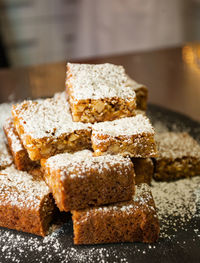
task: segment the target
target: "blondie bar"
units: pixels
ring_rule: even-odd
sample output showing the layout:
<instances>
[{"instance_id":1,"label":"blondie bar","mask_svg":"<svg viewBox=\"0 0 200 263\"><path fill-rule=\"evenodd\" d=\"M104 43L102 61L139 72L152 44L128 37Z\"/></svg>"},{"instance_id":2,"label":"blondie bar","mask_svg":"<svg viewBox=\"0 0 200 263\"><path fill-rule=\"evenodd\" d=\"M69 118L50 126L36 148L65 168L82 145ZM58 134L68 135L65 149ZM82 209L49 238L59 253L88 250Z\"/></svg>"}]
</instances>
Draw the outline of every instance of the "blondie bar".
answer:
<instances>
[{"instance_id":1,"label":"blondie bar","mask_svg":"<svg viewBox=\"0 0 200 263\"><path fill-rule=\"evenodd\" d=\"M12 113L15 127L20 138L29 155L30 159L34 161L49 157L56 154L66 152L73 152L87 148L91 148L91 131L90 124L86 124L78 122L73 122L69 109L69 107L65 97L60 95L55 98L48 99L40 101L25 101L19 104L13 106Z\"/></svg>"},{"instance_id":2,"label":"blondie bar","mask_svg":"<svg viewBox=\"0 0 200 263\"><path fill-rule=\"evenodd\" d=\"M77 211L72 211L72 215L74 232L74 244L96 244L103 243L126 242L140 242L151 243L157 241L159 234L159 223L155 208L154 201L149 187L145 183L140 185L136 186L136 192L131 201L123 202L107 206L98 207Z\"/></svg>"},{"instance_id":3,"label":"blondie bar","mask_svg":"<svg viewBox=\"0 0 200 263\"><path fill-rule=\"evenodd\" d=\"M9 166L13 163L13 160L11 155L6 144L6 139L2 131L0 131L0 170L4 169Z\"/></svg>"},{"instance_id":4,"label":"blondie bar","mask_svg":"<svg viewBox=\"0 0 200 263\"><path fill-rule=\"evenodd\" d=\"M135 183L138 184L145 183L149 185L151 184L151 181L153 176L154 170L154 166L153 162L151 158L132 158L132 161L134 165L135 177Z\"/></svg>"},{"instance_id":5,"label":"blondie bar","mask_svg":"<svg viewBox=\"0 0 200 263\"><path fill-rule=\"evenodd\" d=\"M128 76L127 86L132 87L136 94L136 108L142 110L146 110L147 108L148 93L148 89L143 85L138 83L129 77Z\"/></svg>"},{"instance_id":6,"label":"blondie bar","mask_svg":"<svg viewBox=\"0 0 200 263\"><path fill-rule=\"evenodd\" d=\"M96 156L100 155L109 154L120 154L124 156L128 155L131 157L142 157L140 158L155 157L156 155L156 146L154 138L154 130L147 117L146 117L141 114L135 115L137 116L126 118L120 119L108 122L95 123L92 128L92 146Z\"/></svg>"},{"instance_id":7,"label":"blondie bar","mask_svg":"<svg viewBox=\"0 0 200 263\"><path fill-rule=\"evenodd\" d=\"M154 177L156 180L167 181L178 179L186 177L191 177L196 175L200 175L200 146L189 134L185 133L165 132L167 133L162 133L157 135L158 148L159 152L159 156L155 160L155 170Z\"/></svg>"},{"instance_id":8,"label":"blondie bar","mask_svg":"<svg viewBox=\"0 0 200 263\"><path fill-rule=\"evenodd\" d=\"M130 200L134 192L134 172L133 165L130 159L118 155L112 156L111 155L96 157L93 156L91 151L85 150L72 154L66 153L57 155L45 160L41 160L41 164L45 171L45 179L51 190L56 201L58 208L62 211L66 211L83 209L92 206L97 206L126 200Z\"/></svg>"},{"instance_id":9,"label":"blondie bar","mask_svg":"<svg viewBox=\"0 0 200 263\"><path fill-rule=\"evenodd\" d=\"M48 187L43 180L39 177L34 176L34 177L26 172L18 171L13 165L0 172L0 226L30 233L42 236L45 236L48 232L49 226L52 219L55 208L54 200L51 195Z\"/></svg>"},{"instance_id":10,"label":"blondie bar","mask_svg":"<svg viewBox=\"0 0 200 263\"><path fill-rule=\"evenodd\" d=\"M134 89L127 85L127 80L128 78L123 67L107 63L105 64L94 65L90 64L77 64L67 63L66 84L66 88L73 118L74 121L88 122L92 123L96 122L112 120L135 115L136 101L136 95Z\"/></svg>"},{"instance_id":11,"label":"blondie bar","mask_svg":"<svg viewBox=\"0 0 200 263\"><path fill-rule=\"evenodd\" d=\"M28 171L28 170L32 169L38 165L38 163L34 161L31 160L28 155L27 151L24 147L18 135L14 126L13 120L14 119L11 118L7 119L4 125L4 131L7 138L8 145L13 157L14 163L17 169L20 170Z\"/></svg>"}]
</instances>

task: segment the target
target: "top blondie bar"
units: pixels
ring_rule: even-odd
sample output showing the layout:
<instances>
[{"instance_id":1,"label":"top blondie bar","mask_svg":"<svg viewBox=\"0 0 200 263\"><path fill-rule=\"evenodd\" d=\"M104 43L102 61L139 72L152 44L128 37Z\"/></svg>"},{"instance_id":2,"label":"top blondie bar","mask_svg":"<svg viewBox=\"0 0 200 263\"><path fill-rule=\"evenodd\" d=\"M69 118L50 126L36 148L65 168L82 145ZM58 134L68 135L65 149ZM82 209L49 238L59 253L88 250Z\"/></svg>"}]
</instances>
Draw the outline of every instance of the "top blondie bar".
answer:
<instances>
[{"instance_id":1,"label":"top blondie bar","mask_svg":"<svg viewBox=\"0 0 200 263\"><path fill-rule=\"evenodd\" d=\"M12 113L15 127L20 138L29 155L30 159L35 161L44 158L48 158L56 154L66 152L72 152L89 148L91 148L91 129L90 125L79 122L73 122L64 93L59 94L61 95L56 95L54 98L37 101L25 101L19 104L13 106Z\"/></svg>"},{"instance_id":2,"label":"top blondie bar","mask_svg":"<svg viewBox=\"0 0 200 263\"><path fill-rule=\"evenodd\" d=\"M119 66L107 63L95 65L89 64L81 64L67 63L66 84L66 88L69 99L70 106L73 119L75 122L82 121L80 122L90 123L113 120L125 117L135 116L136 100L136 94L133 88L127 85L128 78L126 74L123 66Z\"/></svg>"}]
</instances>

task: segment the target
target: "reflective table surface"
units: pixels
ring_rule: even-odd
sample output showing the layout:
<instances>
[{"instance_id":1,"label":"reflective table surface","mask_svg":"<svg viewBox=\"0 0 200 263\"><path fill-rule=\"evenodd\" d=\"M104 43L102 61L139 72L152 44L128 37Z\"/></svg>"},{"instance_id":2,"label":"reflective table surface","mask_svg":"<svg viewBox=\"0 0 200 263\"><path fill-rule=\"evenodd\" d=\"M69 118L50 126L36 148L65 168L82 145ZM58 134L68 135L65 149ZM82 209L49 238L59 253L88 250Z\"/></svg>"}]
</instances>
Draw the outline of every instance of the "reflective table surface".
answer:
<instances>
[{"instance_id":1,"label":"reflective table surface","mask_svg":"<svg viewBox=\"0 0 200 263\"><path fill-rule=\"evenodd\" d=\"M109 62L117 64L122 64L125 68L128 74L137 81L146 85L149 89L149 102L186 114L195 119L200 121L200 44L195 43L188 44L178 47L164 49L138 53L133 53L99 58L87 59L74 62L99 63ZM4 69L0 71L0 102L30 98L44 97L53 95L54 92L62 91L65 87L65 81L66 61L56 63L20 68Z\"/></svg>"}]
</instances>

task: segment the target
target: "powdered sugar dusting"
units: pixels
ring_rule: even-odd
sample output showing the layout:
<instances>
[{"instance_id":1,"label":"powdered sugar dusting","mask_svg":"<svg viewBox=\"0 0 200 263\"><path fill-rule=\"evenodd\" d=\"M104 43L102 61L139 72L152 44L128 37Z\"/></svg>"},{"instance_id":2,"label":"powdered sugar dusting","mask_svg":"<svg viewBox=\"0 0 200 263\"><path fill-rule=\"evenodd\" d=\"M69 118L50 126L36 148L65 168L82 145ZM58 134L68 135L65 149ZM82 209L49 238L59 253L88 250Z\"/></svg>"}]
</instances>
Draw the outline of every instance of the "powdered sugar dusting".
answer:
<instances>
[{"instance_id":1,"label":"powdered sugar dusting","mask_svg":"<svg viewBox=\"0 0 200 263\"><path fill-rule=\"evenodd\" d=\"M66 178L66 174L69 174L71 178L78 177L84 177L87 172L92 170L97 170L101 173L102 172L106 174L106 170L114 169L114 168L116 164L120 164L123 169L123 173L124 173L132 168L132 164L130 159L129 158L125 158L119 155L111 155L99 156L97 157L93 156L92 152L88 150L84 150L71 154L67 153L61 154L56 155L47 159L45 166L48 167L53 170L61 170L61 180Z\"/></svg>"},{"instance_id":2,"label":"powdered sugar dusting","mask_svg":"<svg viewBox=\"0 0 200 263\"><path fill-rule=\"evenodd\" d=\"M122 135L128 136L146 133L154 134L154 130L148 118L142 115L143 114L139 114L133 117L128 117L112 121L110 121L95 123L92 127L93 132L97 133L98 134L106 134L112 136L118 136Z\"/></svg>"},{"instance_id":3,"label":"powdered sugar dusting","mask_svg":"<svg viewBox=\"0 0 200 263\"><path fill-rule=\"evenodd\" d=\"M5 139L5 134L4 136L3 132L4 131L0 132L0 170L12 164L13 162L12 158L8 150Z\"/></svg>"},{"instance_id":4,"label":"powdered sugar dusting","mask_svg":"<svg viewBox=\"0 0 200 263\"><path fill-rule=\"evenodd\" d=\"M129 243L92 246L73 246L73 237L71 219L65 226L43 239L39 237L24 233L2 228L0 228L0 262L47 262L51 263L56 262L86 262L90 263L97 262L128 262L137 258L144 261L150 258L155 261L159 258L166 258L172 261L174 260L174 255L172 251L177 251L177 255L183 252L183 256L187 255L186 259L190 257L190 262L196 262L192 253L193 249L198 252L199 250L200 234L199 225L195 225L193 219L199 223L200 213L200 177L194 177L190 179L184 179L169 183L163 182L153 182L152 191L156 205L158 209L158 213L161 223L161 237L157 243L148 245L137 243ZM153 113L156 117L155 128L162 132L169 130L169 126L160 120L166 121L165 116L161 111L158 117L155 111ZM174 117L174 124L170 124L170 128L176 131L189 130L193 130L193 127L188 127L183 122L180 129L178 119ZM195 132L199 134L200 129L195 127ZM3 120L10 116L8 114ZM173 215L175 213L176 220ZM0 113L0 118L3 116Z\"/></svg>"},{"instance_id":5,"label":"powdered sugar dusting","mask_svg":"<svg viewBox=\"0 0 200 263\"><path fill-rule=\"evenodd\" d=\"M3 126L6 119L10 116L11 116L11 104L9 103L2 103L4 104L0 104L0 170L12 164L13 162L12 158L9 152L6 143L6 139L3 130Z\"/></svg>"},{"instance_id":6,"label":"powdered sugar dusting","mask_svg":"<svg viewBox=\"0 0 200 263\"><path fill-rule=\"evenodd\" d=\"M153 182L153 187L151 188L157 208L157 212L161 223L161 238L155 244L123 243L124 244L89 246L73 246L72 239L73 237L71 220L61 228L43 239L32 235L26 235L20 232L0 228L0 259L4 262L24 262L22 261L47 262L51 263L56 262L66 263L64 262L86 262L90 263L97 262L128 262L136 257L141 258L151 257L156 258L170 252L175 247L180 250L188 251L188 248L191 244L189 240L188 235L192 236L192 232L188 233L188 224L192 218L199 217L200 199L200 177L196 177L189 179L185 179L170 183L163 183ZM200 234L199 227L195 226L190 226L194 228L192 240L194 245L197 249L200 239ZM181 228L183 237L180 240L177 229ZM178 220L170 219L174 212Z\"/></svg>"},{"instance_id":7,"label":"powdered sugar dusting","mask_svg":"<svg viewBox=\"0 0 200 263\"><path fill-rule=\"evenodd\" d=\"M7 134L7 137L9 137L11 141L12 147L11 145L12 151L14 151L16 153L20 151L24 150L24 148L18 135L15 130L15 129L12 118L8 118L10 119L7 119L4 125L4 128Z\"/></svg>"},{"instance_id":8,"label":"powdered sugar dusting","mask_svg":"<svg viewBox=\"0 0 200 263\"><path fill-rule=\"evenodd\" d=\"M5 122L7 118L9 118L11 115L12 104L8 103L3 103L1 104L0 105L0 132L2 132L2 129Z\"/></svg>"},{"instance_id":9,"label":"powdered sugar dusting","mask_svg":"<svg viewBox=\"0 0 200 263\"><path fill-rule=\"evenodd\" d=\"M126 84L127 80L127 76L126 76L124 67L111 64L108 63L96 65L88 64L76 64L68 63L67 66L68 66L70 78L67 77L67 81L66 84L73 87L70 90L75 100L94 99L115 98L117 97L125 99L125 100L134 99L136 95L133 89Z\"/></svg>"},{"instance_id":10,"label":"powdered sugar dusting","mask_svg":"<svg viewBox=\"0 0 200 263\"><path fill-rule=\"evenodd\" d=\"M89 129L90 124L86 124L78 122L73 122L69 109L69 106L66 100L61 96L57 96L56 98L48 99L40 101L25 101L20 104L15 105L12 111L13 112L13 116L19 118L19 123L23 126L24 130L24 135L30 135L33 139L50 138L56 138L63 135L64 136L73 132L79 130Z\"/></svg>"},{"instance_id":11,"label":"powdered sugar dusting","mask_svg":"<svg viewBox=\"0 0 200 263\"><path fill-rule=\"evenodd\" d=\"M156 139L158 143L159 155L158 159L159 158L170 158L174 159L179 158L188 157L200 158L200 146L190 135L186 133L166 132L167 133L163 133L157 134Z\"/></svg>"},{"instance_id":12,"label":"powdered sugar dusting","mask_svg":"<svg viewBox=\"0 0 200 263\"><path fill-rule=\"evenodd\" d=\"M175 234L169 235L167 230L177 231L177 228L181 228L182 230L187 231L187 224L190 220L196 216L200 216L199 211L200 213L200 175L199 177L195 177L188 179L183 179L173 182L157 182L153 181L152 190L152 194L153 194L159 218L161 221L161 237L170 238L170 239L175 236Z\"/></svg>"},{"instance_id":13,"label":"powdered sugar dusting","mask_svg":"<svg viewBox=\"0 0 200 263\"><path fill-rule=\"evenodd\" d=\"M50 191L48 187L45 183L41 178L36 178L26 172L18 171L13 165L0 172L0 203L2 202L3 205L9 204L13 206L31 208L37 208L40 204L40 203L44 196L50 193Z\"/></svg>"}]
</instances>

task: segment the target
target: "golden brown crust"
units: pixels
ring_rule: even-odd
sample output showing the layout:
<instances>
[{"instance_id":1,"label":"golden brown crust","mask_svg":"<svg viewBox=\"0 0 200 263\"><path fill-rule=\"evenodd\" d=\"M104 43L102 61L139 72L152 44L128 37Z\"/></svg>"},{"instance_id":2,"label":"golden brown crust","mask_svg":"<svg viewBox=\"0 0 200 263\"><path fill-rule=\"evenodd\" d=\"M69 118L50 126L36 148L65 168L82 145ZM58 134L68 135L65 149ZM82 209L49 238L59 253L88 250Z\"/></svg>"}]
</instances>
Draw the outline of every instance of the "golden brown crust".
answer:
<instances>
[{"instance_id":1,"label":"golden brown crust","mask_svg":"<svg viewBox=\"0 0 200 263\"><path fill-rule=\"evenodd\" d=\"M43 181L40 174L36 173L32 177L32 175L25 172L19 171L14 168L14 166L12 166L0 172L0 189L1 193L0 204L0 226L30 233L37 235L44 236L48 234L49 227L56 207L53 199L48 188Z\"/></svg>"},{"instance_id":2,"label":"golden brown crust","mask_svg":"<svg viewBox=\"0 0 200 263\"><path fill-rule=\"evenodd\" d=\"M136 187L136 195L132 201L119 203L115 205L105 206L98 208L93 208L77 211L72 211L73 216L74 238L74 244L96 244L103 243L126 242L140 242L151 243L157 241L159 234L159 224L155 209L155 206L151 192L147 185L142 184Z\"/></svg>"},{"instance_id":3,"label":"golden brown crust","mask_svg":"<svg viewBox=\"0 0 200 263\"><path fill-rule=\"evenodd\" d=\"M92 143L92 147L96 156L100 155L111 154L119 154L125 156L136 157L140 158L157 157L157 152L156 145L154 137L155 132L148 118L142 114L137 114L136 116L128 118L119 119L111 122L107 121L108 122L95 123L92 127L92 138L91 136Z\"/></svg>"},{"instance_id":4,"label":"golden brown crust","mask_svg":"<svg viewBox=\"0 0 200 263\"><path fill-rule=\"evenodd\" d=\"M18 170L28 171L28 170L32 169L38 165L40 165L38 163L33 161L29 158L28 154L21 141L14 126L14 124L12 118L9 118L4 125L4 132L6 136L10 151L11 151L15 165Z\"/></svg>"},{"instance_id":5,"label":"golden brown crust","mask_svg":"<svg viewBox=\"0 0 200 263\"><path fill-rule=\"evenodd\" d=\"M96 133L98 132L93 132L91 137L92 141L92 145L94 152L96 156L100 155L111 154L120 154L124 156L139 157L145 158L158 156L157 155L157 151L154 138L154 135L146 134L142 134L130 136L117 136L117 137L106 135Z\"/></svg>"},{"instance_id":6,"label":"golden brown crust","mask_svg":"<svg viewBox=\"0 0 200 263\"><path fill-rule=\"evenodd\" d=\"M118 156L94 157L86 157L85 160L72 160L66 164L64 161L60 166L57 159L62 156L58 155L48 159L48 161L42 160L41 163L45 170L45 179L52 191L58 207L62 211L66 211L83 209L92 206L99 206L105 204L113 203L126 200L130 200L134 192L134 172L133 165L130 160ZM63 159L70 160L70 154L62 154ZM83 154L80 151L80 156Z\"/></svg>"},{"instance_id":7,"label":"golden brown crust","mask_svg":"<svg viewBox=\"0 0 200 263\"><path fill-rule=\"evenodd\" d=\"M49 229L49 225L52 219L53 213L52 211L56 208L55 207L54 201L51 195L50 194L46 196L41 200L41 206L36 209L31 210L29 209L18 207L13 207L13 205L7 205L9 204L4 205L0 205L0 226L3 227L20 231L31 233L36 235L43 236L43 237L48 234Z\"/></svg>"},{"instance_id":8,"label":"golden brown crust","mask_svg":"<svg viewBox=\"0 0 200 263\"><path fill-rule=\"evenodd\" d=\"M70 97L70 92L68 92L70 99L69 101L71 109L73 120L77 122L80 121L86 123L92 123L104 121L110 121L121 118L135 116L135 112L136 104L135 100L129 102L125 102L124 100L119 98L115 98L109 99L110 98L95 100L79 100L79 101L75 103L74 100L75 100L72 95Z\"/></svg>"}]
</instances>

